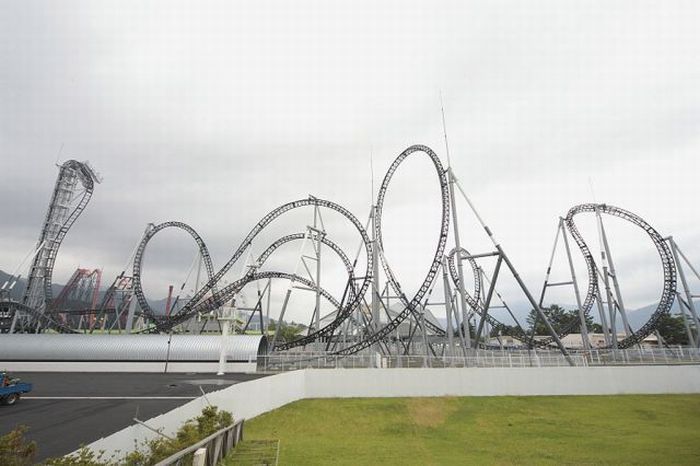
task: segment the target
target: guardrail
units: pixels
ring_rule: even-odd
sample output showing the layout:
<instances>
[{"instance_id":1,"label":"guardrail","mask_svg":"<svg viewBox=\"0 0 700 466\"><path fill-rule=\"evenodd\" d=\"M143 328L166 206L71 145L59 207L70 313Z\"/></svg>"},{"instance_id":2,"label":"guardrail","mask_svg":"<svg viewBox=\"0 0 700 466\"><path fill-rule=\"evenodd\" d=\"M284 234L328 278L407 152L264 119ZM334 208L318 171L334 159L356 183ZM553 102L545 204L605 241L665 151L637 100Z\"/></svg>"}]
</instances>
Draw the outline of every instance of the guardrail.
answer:
<instances>
[{"instance_id":1,"label":"guardrail","mask_svg":"<svg viewBox=\"0 0 700 466\"><path fill-rule=\"evenodd\" d=\"M471 350L467 356L383 355L378 353L347 356L338 356L319 353L280 353L263 356L258 359L258 370L264 372L280 372L303 369L404 368L490 367L509 368L570 366L567 360L560 352L536 350ZM696 348L677 347L656 349L595 350L572 352L570 354L575 366L639 365L700 364L700 350Z\"/></svg>"},{"instance_id":2,"label":"guardrail","mask_svg":"<svg viewBox=\"0 0 700 466\"><path fill-rule=\"evenodd\" d=\"M240 420L232 425L218 431L195 444L167 458L156 464L156 466L195 464L188 456L192 455L197 457L197 465L216 466L243 438L243 431L244 421ZM204 458L199 450L205 450Z\"/></svg>"},{"instance_id":3,"label":"guardrail","mask_svg":"<svg viewBox=\"0 0 700 466\"><path fill-rule=\"evenodd\" d=\"M700 349L691 347L687 347L677 346L678 347L660 348L642 348L619 350L592 350L581 354L586 354L588 364L592 366L607 365L656 365L679 364L700 364Z\"/></svg>"}]
</instances>

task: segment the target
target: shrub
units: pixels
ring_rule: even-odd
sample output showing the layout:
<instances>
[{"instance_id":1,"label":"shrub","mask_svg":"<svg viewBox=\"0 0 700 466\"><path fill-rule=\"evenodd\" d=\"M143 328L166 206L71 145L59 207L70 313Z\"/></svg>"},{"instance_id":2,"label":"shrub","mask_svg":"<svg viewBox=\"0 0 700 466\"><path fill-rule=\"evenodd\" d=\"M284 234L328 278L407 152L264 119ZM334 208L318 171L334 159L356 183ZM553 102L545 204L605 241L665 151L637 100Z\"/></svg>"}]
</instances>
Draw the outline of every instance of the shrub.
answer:
<instances>
[{"instance_id":1,"label":"shrub","mask_svg":"<svg viewBox=\"0 0 700 466\"><path fill-rule=\"evenodd\" d=\"M84 446L80 448L76 454L66 456L47 459L43 464L47 466L116 466L120 463L103 459L104 452L95 453Z\"/></svg>"},{"instance_id":2,"label":"shrub","mask_svg":"<svg viewBox=\"0 0 700 466\"><path fill-rule=\"evenodd\" d=\"M155 439L148 443L149 454L143 455L135 451L127 457L127 463L131 466L152 465L196 443L221 429L233 424L233 418L230 412L220 411L214 406L209 406L204 408L199 416L194 419L187 421L178 431L173 439L161 438ZM192 459L188 457L186 463Z\"/></svg>"},{"instance_id":3,"label":"shrub","mask_svg":"<svg viewBox=\"0 0 700 466\"><path fill-rule=\"evenodd\" d=\"M24 435L28 430L28 426L19 426L7 434L0 436L0 464L4 466L22 466L34 464L34 459L36 452L36 442L26 440Z\"/></svg>"},{"instance_id":4,"label":"shrub","mask_svg":"<svg viewBox=\"0 0 700 466\"><path fill-rule=\"evenodd\" d=\"M214 405L204 408L199 416L186 422L182 425L173 438L162 437L150 441L145 444L145 449L136 449L127 455L122 461L116 462L102 458L102 453L96 454L84 447L79 450L76 454L47 460L44 464L48 466L115 466L119 465L132 466L151 466L196 443L217 431L233 424L233 416L228 411L220 411ZM184 464L190 464L192 459L190 454L185 460ZM31 461L26 463L16 463L19 465L32 464ZM5 463L0 462L4 466Z\"/></svg>"}]
</instances>

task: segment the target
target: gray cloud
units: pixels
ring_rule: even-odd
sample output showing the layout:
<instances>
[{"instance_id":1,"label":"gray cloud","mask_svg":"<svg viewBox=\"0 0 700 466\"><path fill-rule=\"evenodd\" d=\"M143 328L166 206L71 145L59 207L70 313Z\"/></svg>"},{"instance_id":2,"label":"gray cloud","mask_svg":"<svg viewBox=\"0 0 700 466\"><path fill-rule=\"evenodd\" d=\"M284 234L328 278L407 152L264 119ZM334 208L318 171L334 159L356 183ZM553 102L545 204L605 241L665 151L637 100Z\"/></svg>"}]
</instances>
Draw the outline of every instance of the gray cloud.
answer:
<instances>
[{"instance_id":1,"label":"gray cloud","mask_svg":"<svg viewBox=\"0 0 700 466\"><path fill-rule=\"evenodd\" d=\"M638 212L664 234L674 234L693 260L700 260L696 203L700 115L699 7L693 2L664 3L551 1L526 6L518 2L449 2L438 7L429 2L396 3L254 2L125 2L39 2L6 3L0 16L0 144L4 175L0 190L1 268L11 271L35 242L56 174L53 164L63 144L62 158L89 159L104 176L89 207L66 240L58 260L56 280L65 280L77 265L104 267L107 278L119 272L147 223L173 219L189 222L204 236L219 266L258 220L275 206L310 193L342 203L364 222L371 200L370 157L373 153L376 187L392 159L411 143L429 144L446 160L441 132L438 93L444 94L454 171L532 288L541 282L558 217L574 204L598 199ZM419 162L401 168L386 204L387 255L407 288L419 283L435 245L437 200L434 175ZM182 279L192 246L181 239L163 242L149 254L149 284L155 293ZM490 247L463 202L458 201L465 244L474 251ZM650 299L648 277L642 276L624 282L632 304L643 305ZM309 218L281 219L274 232L302 231ZM636 253L621 240L620 267L639 267ZM350 252L356 247L356 237L338 222L330 222ZM327 281L337 288L342 279L330 276Z\"/></svg>"}]
</instances>

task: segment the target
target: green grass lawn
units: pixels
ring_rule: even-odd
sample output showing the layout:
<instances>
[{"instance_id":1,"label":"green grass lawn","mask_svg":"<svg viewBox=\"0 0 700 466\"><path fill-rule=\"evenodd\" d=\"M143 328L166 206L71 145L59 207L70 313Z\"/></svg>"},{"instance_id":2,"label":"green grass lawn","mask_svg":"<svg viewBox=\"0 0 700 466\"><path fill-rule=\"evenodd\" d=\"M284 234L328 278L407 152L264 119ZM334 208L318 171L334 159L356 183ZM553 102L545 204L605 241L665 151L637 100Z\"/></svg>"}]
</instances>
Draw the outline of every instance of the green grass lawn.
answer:
<instances>
[{"instance_id":1,"label":"green grass lawn","mask_svg":"<svg viewBox=\"0 0 700 466\"><path fill-rule=\"evenodd\" d=\"M674 464L700 464L700 395L664 395L657 396L472 397L468 398L398 398L305 400L288 405L247 422L245 426L245 439L280 439L280 465L376 464L385 465L500 464L639 464L660 466Z\"/></svg>"}]
</instances>

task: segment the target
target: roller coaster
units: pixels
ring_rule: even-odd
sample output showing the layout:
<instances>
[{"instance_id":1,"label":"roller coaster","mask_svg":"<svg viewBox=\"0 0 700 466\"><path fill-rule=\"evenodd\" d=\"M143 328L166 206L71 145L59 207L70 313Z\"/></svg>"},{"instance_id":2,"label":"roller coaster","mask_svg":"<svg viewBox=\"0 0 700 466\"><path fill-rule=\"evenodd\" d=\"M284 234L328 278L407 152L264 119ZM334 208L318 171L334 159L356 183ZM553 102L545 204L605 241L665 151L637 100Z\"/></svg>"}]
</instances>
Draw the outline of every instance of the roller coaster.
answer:
<instances>
[{"instance_id":1,"label":"roller coaster","mask_svg":"<svg viewBox=\"0 0 700 466\"><path fill-rule=\"evenodd\" d=\"M63 240L72 226L85 209L91 199L96 183L101 183L101 178L88 163L70 160L59 166L59 173L33 258L25 291L21 302L8 307L12 312L12 321L9 332L37 332L45 325L61 332L71 332L71 330L53 319L47 311L53 301L52 280L55 260Z\"/></svg>"},{"instance_id":2,"label":"roller coaster","mask_svg":"<svg viewBox=\"0 0 700 466\"><path fill-rule=\"evenodd\" d=\"M612 349L633 348L654 332L663 316L669 313L676 300L697 331L695 336L688 330L692 344L698 346L697 330L700 325L684 271L688 267L700 280L700 276L670 237L664 237L635 213L608 204L581 204L570 209L560 221L540 300L536 300L461 186L450 166L446 168L432 148L415 144L402 152L390 165L379 188L366 227L349 210L332 201L313 197L292 201L275 208L257 222L221 268L217 271L204 240L189 224L173 221L149 225L133 253L131 276L120 275L122 287L129 297L118 306L114 301L116 282L99 305L82 312L104 317L109 311L121 316L129 307L146 322L140 332L163 333L182 331L183 324L199 316L215 313L237 296L248 284L275 279L287 280L290 284L279 321L283 319L293 283L316 293L315 325L310 325L308 334L288 340L279 337L279 326L270 346L272 352L294 352L311 345L317 350L340 357L370 351L410 354L418 348L435 353L437 348L465 354L488 345L489 335L509 335L529 348L556 349L568 358L568 349L561 339L579 329L588 348L586 323L596 305L606 336L604 347ZM432 259L415 293L407 294L386 257L382 224L385 200L395 174L407 158L428 157L440 188L440 230ZM0 317L4 306L7 315L13 314L10 332L38 332L47 329L64 334L80 331L60 321L52 307L51 277L60 242L88 204L98 177L88 164L71 161L63 163L30 271L27 288L22 302L0 301ZM601 216L613 216L641 229L653 243L661 262L663 282L658 304L646 324L635 330L629 325ZM207 278L174 313L164 314L154 311L143 290L144 259L150 242L159 233L168 229L184 231L194 240ZM245 267L241 277L228 284L222 279L251 252L253 242L273 221L294 210L314 209L314 227L278 238ZM260 269L280 247L291 242L313 243L319 268L315 279L308 266L309 279L299 273ZM456 193L462 196L493 245L494 249L474 255L460 245L456 219ZM544 300L548 288L564 284L574 287L579 313L556 330L548 318ZM525 329L497 290L498 276L509 270L537 316L535 326ZM353 259L315 223L323 211L332 211L351 224L361 243ZM331 249L346 269L344 292L339 299L320 285L320 247ZM595 214L601 238L601 260L597 261L574 219L584 214ZM565 243L572 280L562 284L548 281L560 235ZM581 253L588 277L585 295L580 294L568 241L569 235ZM429 314L434 286L443 286L446 329ZM506 324L494 316L495 300L499 300L516 325ZM489 278L478 261L494 257L497 262ZM466 289L463 267L466 263L474 277L471 292ZM321 319L320 298L331 305L334 313ZM623 321L624 338L618 339L616 325L618 315ZM548 335L534 335L537 322L544 323ZM454 247L448 250L450 227L454 226ZM384 291L380 292L379 266L385 278ZM676 284L680 274L685 298ZM387 317L383 322L378 311L383 308ZM399 331L407 323L411 329L408 333ZM399 303L389 307L390 295ZM82 194L75 191L78 184L83 188ZM92 318L91 332L98 319Z\"/></svg>"}]
</instances>

